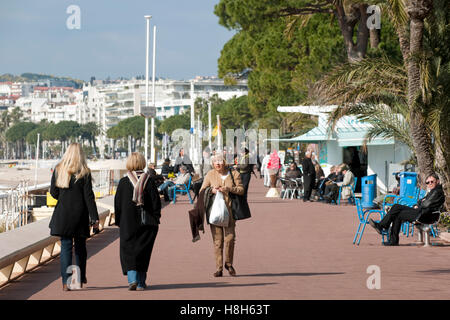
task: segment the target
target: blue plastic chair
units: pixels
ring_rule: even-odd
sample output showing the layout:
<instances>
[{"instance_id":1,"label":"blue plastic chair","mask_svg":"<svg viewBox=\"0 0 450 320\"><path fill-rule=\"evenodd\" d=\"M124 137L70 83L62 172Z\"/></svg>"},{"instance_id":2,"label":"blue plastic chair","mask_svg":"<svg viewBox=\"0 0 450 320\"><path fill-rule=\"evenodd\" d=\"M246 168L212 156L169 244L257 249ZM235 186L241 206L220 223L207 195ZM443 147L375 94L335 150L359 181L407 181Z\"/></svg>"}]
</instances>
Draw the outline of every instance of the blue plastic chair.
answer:
<instances>
[{"instance_id":1,"label":"blue plastic chair","mask_svg":"<svg viewBox=\"0 0 450 320\"><path fill-rule=\"evenodd\" d=\"M411 207L417 204L418 201L423 198L426 194L426 190L421 190L420 188L416 187L414 197L399 197L395 199L393 204L398 204L405 205ZM413 236L414 234L414 227L410 224L411 223L407 221L402 224L401 229L401 230L405 236L409 237L409 235Z\"/></svg>"},{"instance_id":2,"label":"blue plastic chair","mask_svg":"<svg viewBox=\"0 0 450 320\"><path fill-rule=\"evenodd\" d=\"M341 196L341 192L343 187L347 187L351 186L351 194L352 194L348 199L349 203L355 203L355 193L354 193L356 186L358 178L356 177L354 177L354 182L353 186L349 185L344 185L340 186L339 191L338 197L337 200L337 205L340 205ZM350 200L351 198L352 200L352 201Z\"/></svg>"},{"instance_id":3,"label":"blue plastic chair","mask_svg":"<svg viewBox=\"0 0 450 320\"><path fill-rule=\"evenodd\" d=\"M414 190L414 194L406 194L405 192L401 192L400 195L387 195L384 197L383 204L383 210L386 211L386 207L389 207L394 205L395 204L400 204L409 206L413 206L421 199L425 196L426 192L426 190L422 190L418 187L417 186ZM393 199L392 203L386 203L386 200L392 198L394 198Z\"/></svg>"},{"instance_id":4,"label":"blue plastic chair","mask_svg":"<svg viewBox=\"0 0 450 320\"><path fill-rule=\"evenodd\" d=\"M361 199L357 198L356 197L355 201L359 223L353 242L354 245L356 243L358 246L360 242L364 232L367 223L368 223L370 215L374 213L378 213L380 216L380 220L375 220L373 221L379 222L384 217L385 213L383 210L373 209L368 209L364 210L361 204ZM382 240L383 244L385 242L384 237L386 236L388 242L389 236L387 231L383 229L382 236ZM359 240L358 238L359 235Z\"/></svg>"},{"instance_id":5,"label":"blue plastic chair","mask_svg":"<svg viewBox=\"0 0 450 320\"><path fill-rule=\"evenodd\" d=\"M386 195L383 201L383 210L387 213L387 207L390 207L397 203L401 204L408 205L417 203L417 200L419 189L417 186L413 189L411 187L406 181L410 179L403 180L403 184L401 179L405 179L405 175L409 175L414 174L409 172L400 172L401 181L400 186L400 195ZM393 198L392 203L387 203L386 200ZM411 178L412 182L417 183L417 180Z\"/></svg>"},{"instance_id":6,"label":"blue plastic chair","mask_svg":"<svg viewBox=\"0 0 450 320\"><path fill-rule=\"evenodd\" d=\"M191 205L193 202L193 201L190 194L190 190L192 177L191 175L189 178L188 184L176 184L173 190L173 202L175 205L176 201L176 196L177 192L181 194L185 193L188 195Z\"/></svg>"}]
</instances>

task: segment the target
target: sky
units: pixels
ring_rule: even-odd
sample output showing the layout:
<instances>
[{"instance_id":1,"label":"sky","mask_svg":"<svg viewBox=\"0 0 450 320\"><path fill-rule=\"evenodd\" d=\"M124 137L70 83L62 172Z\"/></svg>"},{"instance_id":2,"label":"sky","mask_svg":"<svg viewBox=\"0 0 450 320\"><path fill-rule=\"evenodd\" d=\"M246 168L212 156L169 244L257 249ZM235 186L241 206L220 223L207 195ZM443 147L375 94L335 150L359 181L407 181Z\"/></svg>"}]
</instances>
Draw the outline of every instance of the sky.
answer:
<instances>
[{"instance_id":1,"label":"sky","mask_svg":"<svg viewBox=\"0 0 450 320\"><path fill-rule=\"evenodd\" d=\"M146 22L145 15L151 15L150 24L150 60L149 75L152 76L152 59L153 27L156 26L156 76L180 80L191 79L198 75L205 76L217 76L217 61L224 45L235 33L218 24L218 18L214 13L214 6L220 0L42 0L0 0L0 74L9 73L17 75L27 72L66 76L87 81L93 76L99 79L124 77L129 78L139 75L145 75ZM76 12L67 10L72 4L79 7L79 29L71 29L66 25L76 26Z\"/></svg>"}]
</instances>

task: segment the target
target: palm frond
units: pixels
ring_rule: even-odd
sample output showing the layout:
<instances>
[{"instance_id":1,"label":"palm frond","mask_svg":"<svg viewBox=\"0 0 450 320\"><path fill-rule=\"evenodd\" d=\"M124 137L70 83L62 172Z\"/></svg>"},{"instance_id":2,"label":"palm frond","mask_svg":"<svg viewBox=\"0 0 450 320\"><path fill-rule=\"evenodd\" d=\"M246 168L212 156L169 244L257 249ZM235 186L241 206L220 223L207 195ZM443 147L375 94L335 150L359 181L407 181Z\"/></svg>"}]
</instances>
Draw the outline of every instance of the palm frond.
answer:
<instances>
[{"instance_id":1,"label":"palm frond","mask_svg":"<svg viewBox=\"0 0 450 320\"><path fill-rule=\"evenodd\" d=\"M387 5L382 7L387 10L387 11L391 20L396 28L398 27L402 27L408 24L409 20L409 18L406 9L406 5L405 0L387 0Z\"/></svg>"},{"instance_id":2,"label":"palm frond","mask_svg":"<svg viewBox=\"0 0 450 320\"><path fill-rule=\"evenodd\" d=\"M414 148L410 134L409 124L406 118L405 118L400 114L394 113L388 108L374 108L374 111L379 110L368 116L359 116L358 118L363 121L372 125L365 137L365 144L366 144L376 138L392 138L408 146L412 151Z\"/></svg>"},{"instance_id":3,"label":"palm frond","mask_svg":"<svg viewBox=\"0 0 450 320\"><path fill-rule=\"evenodd\" d=\"M342 105L348 103L357 103L376 102L389 104L399 102L401 103L406 102L407 82L407 74L403 64L392 62L386 56L379 58L368 58L356 63L348 63L342 64L336 67L327 75L319 81L316 84L312 91L312 96L311 100L316 103L335 104Z\"/></svg>"}]
</instances>

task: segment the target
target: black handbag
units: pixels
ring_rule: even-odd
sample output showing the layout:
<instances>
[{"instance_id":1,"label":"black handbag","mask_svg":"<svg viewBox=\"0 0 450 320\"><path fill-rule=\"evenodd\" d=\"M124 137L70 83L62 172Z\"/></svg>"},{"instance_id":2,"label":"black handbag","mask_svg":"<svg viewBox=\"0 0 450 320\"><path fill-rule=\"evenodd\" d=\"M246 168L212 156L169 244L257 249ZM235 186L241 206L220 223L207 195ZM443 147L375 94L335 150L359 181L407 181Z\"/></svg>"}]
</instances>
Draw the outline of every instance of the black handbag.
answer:
<instances>
[{"instance_id":1,"label":"black handbag","mask_svg":"<svg viewBox=\"0 0 450 320\"><path fill-rule=\"evenodd\" d=\"M137 208L138 212L138 216L139 222L141 226L153 226L158 225L158 224L155 218L152 214L145 210L144 206L138 206Z\"/></svg>"},{"instance_id":2,"label":"black handbag","mask_svg":"<svg viewBox=\"0 0 450 320\"><path fill-rule=\"evenodd\" d=\"M247 200L243 196L235 194L229 192L229 195L231 199L232 203L232 210L233 218L236 220L241 220L246 219L251 217L251 213L248 204ZM235 186L236 185L231 171L229 171L230 174L233 182L233 186Z\"/></svg>"}]
</instances>

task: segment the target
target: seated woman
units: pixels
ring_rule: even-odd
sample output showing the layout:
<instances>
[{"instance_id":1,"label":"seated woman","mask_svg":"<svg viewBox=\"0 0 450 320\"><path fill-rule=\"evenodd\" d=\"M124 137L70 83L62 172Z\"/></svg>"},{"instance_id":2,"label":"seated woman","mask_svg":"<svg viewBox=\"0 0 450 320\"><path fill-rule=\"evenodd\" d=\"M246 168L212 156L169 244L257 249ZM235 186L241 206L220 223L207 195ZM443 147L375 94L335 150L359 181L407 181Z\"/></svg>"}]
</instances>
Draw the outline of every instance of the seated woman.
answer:
<instances>
[{"instance_id":1,"label":"seated woman","mask_svg":"<svg viewBox=\"0 0 450 320\"><path fill-rule=\"evenodd\" d=\"M346 200L352 196L352 192L355 182L354 175L350 170L349 166L346 164L341 167L342 172L344 176L341 186L342 184L342 189L341 194L342 200Z\"/></svg>"},{"instance_id":2,"label":"seated woman","mask_svg":"<svg viewBox=\"0 0 450 320\"><path fill-rule=\"evenodd\" d=\"M322 168L319 163L315 162L314 165L316 173L316 183L314 189L318 189L321 183L325 178L325 175Z\"/></svg>"},{"instance_id":3,"label":"seated woman","mask_svg":"<svg viewBox=\"0 0 450 320\"><path fill-rule=\"evenodd\" d=\"M336 166L332 165L330 169L330 174L326 177L320 182L318 187L319 191L319 194L322 196L327 193L325 191L327 185L332 184L333 181L335 180L337 176L335 172Z\"/></svg>"},{"instance_id":4,"label":"seated woman","mask_svg":"<svg viewBox=\"0 0 450 320\"><path fill-rule=\"evenodd\" d=\"M301 178L302 176L302 172L295 162L292 162L289 167L286 171L285 176L285 178L290 179L294 179Z\"/></svg>"},{"instance_id":5,"label":"seated woman","mask_svg":"<svg viewBox=\"0 0 450 320\"><path fill-rule=\"evenodd\" d=\"M334 175L330 174L328 177L328 181L325 182L325 189L323 197L327 203L331 203L333 199L335 201L336 201L339 193L339 189L338 182L342 182L344 177L341 171L341 165L334 167Z\"/></svg>"},{"instance_id":6,"label":"seated woman","mask_svg":"<svg viewBox=\"0 0 450 320\"><path fill-rule=\"evenodd\" d=\"M297 165L295 162L292 162L285 172L285 178L288 179L300 179L303 175L302 171L301 170ZM298 190L296 190L295 193L298 198L300 195Z\"/></svg>"}]
</instances>

